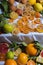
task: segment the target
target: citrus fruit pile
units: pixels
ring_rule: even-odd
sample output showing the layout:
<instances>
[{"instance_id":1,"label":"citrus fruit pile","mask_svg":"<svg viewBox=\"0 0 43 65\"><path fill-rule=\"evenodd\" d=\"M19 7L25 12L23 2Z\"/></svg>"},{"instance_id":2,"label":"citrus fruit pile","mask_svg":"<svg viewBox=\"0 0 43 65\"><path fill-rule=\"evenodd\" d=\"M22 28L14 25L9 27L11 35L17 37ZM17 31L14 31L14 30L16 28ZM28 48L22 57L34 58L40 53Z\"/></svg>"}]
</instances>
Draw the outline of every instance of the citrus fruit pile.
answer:
<instances>
[{"instance_id":1,"label":"citrus fruit pile","mask_svg":"<svg viewBox=\"0 0 43 65\"><path fill-rule=\"evenodd\" d=\"M0 4L2 7L1 7L1 11L3 12L0 14L0 20L1 22L0 22L0 33L12 33L12 34L24 33L24 34L28 34L29 32L40 32L40 31L38 31L36 26L41 24L42 25L40 18L43 16L41 14L43 12L43 4L42 5L43 1L42 0L40 1L40 0L21 0L20 2L19 0L8 0L8 1L1 1L1 4ZM41 31L41 33L43 33L43 31ZM6 3L6 4L3 4L3 3ZM15 3L18 3L18 4L15 4ZM17 20L18 18L19 20ZM16 22L16 20L18 21ZM18 24L16 25L16 23ZM19 18L20 15L20 18ZM7 18L7 21L6 18ZM2 14L2 13L4 13ZM3 4L3 5L2 4ZM3 11L4 10L4 11ZM17 22L18 22L18 23ZM14 24L13 23L14 23ZM17 31L18 31L18 32Z\"/></svg>"},{"instance_id":2,"label":"citrus fruit pile","mask_svg":"<svg viewBox=\"0 0 43 65\"><path fill-rule=\"evenodd\" d=\"M30 64L34 65L39 64L43 64L43 48L38 41L33 41L35 42L32 42L28 44L24 42L20 42L22 43L20 44L15 43L9 44L8 49L9 50L5 52L6 49L3 48L7 48L6 43L3 43L1 47L3 50L3 52L0 51L0 61L4 61L5 62L4 65L32 65Z\"/></svg>"}]
</instances>

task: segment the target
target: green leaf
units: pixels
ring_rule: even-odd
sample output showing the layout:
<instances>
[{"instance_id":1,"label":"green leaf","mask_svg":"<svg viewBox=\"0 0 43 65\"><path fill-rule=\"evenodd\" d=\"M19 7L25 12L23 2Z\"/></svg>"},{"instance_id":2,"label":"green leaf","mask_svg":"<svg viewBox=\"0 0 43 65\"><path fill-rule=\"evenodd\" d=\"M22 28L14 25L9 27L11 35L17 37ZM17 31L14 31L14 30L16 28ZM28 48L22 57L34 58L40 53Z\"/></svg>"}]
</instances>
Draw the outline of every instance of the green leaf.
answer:
<instances>
[{"instance_id":1,"label":"green leaf","mask_svg":"<svg viewBox=\"0 0 43 65\"><path fill-rule=\"evenodd\" d=\"M0 16L0 27L1 29L4 25L4 24L8 23L8 19L7 21L1 13Z\"/></svg>"},{"instance_id":2,"label":"green leaf","mask_svg":"<svg viewBox=\"0 0 43 65\"><path fill-rule=\"evenodd\" d=\"M10 18L9 13L4 12L3 15L4 17L9 18L9 16Z\"/></svg>"},{"instance_id":3,"label":"green leaf","mask_svg":"<svg viewBox=\"0 0 43 65\"><path fill-rule=\"evenodd\" d=\"M15 42L11 44L10 43L9 48L14 48L15 51L18 47L19 49L19 47L16 42Z\"/></svg>"},{"instance_id":4,"label":"green leaf","mask_svg":"<svg viewBox=\"0 0 43 65\"><path fill-rule=\"evenodd\" d=\"M28 45L24 42L20 43L25 46L26 46Z\"/></svg>"},{"instance_id":5,"label":"green leaf","mask_svg":"<svg viewBox=\"0 0 43 65\"><path fill-rule=\"evenodd\" d=\"M1 3L1 5L2 5L5 12L8 12L8 5L7 0L3 0Z\"/></svg>"},{"instance_id":6,"label":"green leaf","mask_svg":"<svg viewBox=\"0 0 43 65\"><path fill-rule=\"evenodd\" d=\"M43 15L43 11L41 11L42 17Z\"/></svg>"},{"instance_id":7,"label":"green leaf","mask_svg":"<svg viewBox=\"0 0 43 65\"><path fill-rule=\"evenodd\" d=\"M0 15L0 22L5 20L4 16L1 14Z\"/></svg>"},{"instance_id":8,"label":"green leaf","mask_svg":"<svg viewBox=\"0 0 43 65\"><path fill-rule=\"evenodd\" d=\"M38 41L34 41L35 45L36 48L41 51L43 48L41 45Z\"/></svg>"},{"instance_id":9,"label":"green leaf","mask_svg":"<svg viewBox=\"0 0 43 65\"><path fill-rule=\"evenodd\" d=\"M30 56L29 54L28 58L29 56L29 60L32 60L36 61L37 56Z\"/></svg>"}]
</instances>

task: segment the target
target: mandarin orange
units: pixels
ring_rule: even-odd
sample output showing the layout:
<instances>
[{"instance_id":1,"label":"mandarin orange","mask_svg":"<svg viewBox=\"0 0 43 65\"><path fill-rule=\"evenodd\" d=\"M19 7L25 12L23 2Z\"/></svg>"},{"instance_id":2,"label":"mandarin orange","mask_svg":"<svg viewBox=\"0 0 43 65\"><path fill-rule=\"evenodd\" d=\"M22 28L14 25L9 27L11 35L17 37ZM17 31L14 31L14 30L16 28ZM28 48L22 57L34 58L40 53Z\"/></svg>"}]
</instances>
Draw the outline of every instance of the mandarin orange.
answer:
<instances>
[{"instance_id":1,"label":"mandarin orange","mask_svg":"<svg viewBox=\"0 0 43 65\"><path fill-rule=\"evenodd\" d=\"M5 61L5 65L17 65L16 61L11 59L9 59Z\"/></svg>"}]
</instances>

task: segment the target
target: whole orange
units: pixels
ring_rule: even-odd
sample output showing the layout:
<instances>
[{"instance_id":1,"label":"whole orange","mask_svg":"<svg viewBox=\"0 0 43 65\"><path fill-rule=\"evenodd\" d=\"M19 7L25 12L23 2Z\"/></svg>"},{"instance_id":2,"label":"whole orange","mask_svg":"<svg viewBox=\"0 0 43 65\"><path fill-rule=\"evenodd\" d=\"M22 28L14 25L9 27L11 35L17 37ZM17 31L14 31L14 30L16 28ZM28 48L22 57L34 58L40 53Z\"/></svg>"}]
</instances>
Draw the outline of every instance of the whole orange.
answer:
<instances>
[{"instance_id":1,"label":"whole orange","mask_svg":"<svg viewBox=\"0 0 43 65\"><path fill-rule=\"evenodd\" d=\"M37 50L34 46L34 44L30 43L32 44L28 44L26 48L26 50L27 54L32 55L36 55L37 54Z\"/></svg>"},{"instance_id":2,"label":"whole orange","mask_svg":"<svg viewBox=\"0 0 43 65\"><path fill-rule=\"evenodd\" d=\"M36 65L36 64L33 60L29 60L27 63L27 65Z\"/></svg>"},{"instance_id":3,"label":"whole orange","mask_svg":"<svg viewBox=\"0 0 43 65\"><path fill-rule=\"evenodd\" d=\"M17 61L18 59L19 63L23 64L22 65L27 63L28 59L28 58L27 54L23 53L21 53L18 58Z\"/></svg>"},{"instance_id":4,"label":"whole orange","mask_svg":"<svg viewBox=\"0 0 43 65\"><path fill-rule=\"evenodd\" d=\"M16 61L11 59L8 59L5 61L5 65L17 65Z\"/></svg>"}]
</instances>

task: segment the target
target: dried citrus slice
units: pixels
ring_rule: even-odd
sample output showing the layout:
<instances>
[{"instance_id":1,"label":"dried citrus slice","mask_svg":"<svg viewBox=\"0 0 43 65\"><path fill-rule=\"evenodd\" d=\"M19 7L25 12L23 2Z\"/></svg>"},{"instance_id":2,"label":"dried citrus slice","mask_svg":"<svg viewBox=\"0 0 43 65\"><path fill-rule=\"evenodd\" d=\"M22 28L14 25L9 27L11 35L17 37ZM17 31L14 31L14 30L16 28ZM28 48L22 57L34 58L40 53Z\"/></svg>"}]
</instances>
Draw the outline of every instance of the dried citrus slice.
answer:
<instances>
[{"instance_id":1,"label":"dried citrus slice","mask_svg":"<svg viewBox=\"0 0 43 65\"><path fill-rule=\"evenodd\" d=\"M30 16L29 18L30 20L34 20L34 16Z\"/></svg>"},{"instance_id":2,"label":"dried citrus slice","mask_svg":"<svg viewBox=\"0 0 43 65\"><path fill-rule=\"evenodd\" d=\"M38 32L43 33L43 24L40 24L36 29Z\"/></svg>"},{"instance_id":3,"label":"dried citrus slice","mask_svg":"<svg viewBox=\"0 0 43 65\"><path fill-rule=\"evenodd\" d=\"M19 3L17 7L18 9L22 9L26 6L23 4Z\"/></svg>"},{"instance_id":4,"label":"dried citrus slice","mask_svg":"<svg viewBox=\"0 0 43 65\"><path fill-rule=\"evenodd\" d=\"M23 16L22 19L24 21L28 21L27 17L25 16Z\"/></svg>"},{"instance_id":5,"label":"dried citrus slice","mask_svg":"<svg viewBox=\"0 0 43 65\"><path fill-rule=\"evenodd\" d=\"M17 24L19 25L17 26L28 25L28 20L27 22L26 18L23 18L19 20Z\"/></svg>"},{"instance_id":6,"label":"dried citrus slice","mask_svg":"<svg viewBox=\"0 0 43 65\"><path fill-rule=\"evenodd\" d=\"M21 32L25 34L29 33L29 28L26 26L20 26L19 28Z\"/></svg>"},{"instance_id":7,"label":"dried citrus slice","mask_svg":"<svg viewBox=\"0 0 43 65\"><path fill-rule=\"evenodd\" d=\"M19 28L15 27L12 33L15 34L21 33L20 32Z\"/></svg>"},{"instance_id":8,"label":"dried citrus slice","mask_svg":"<svg viewBox=\"0 0 43 65\"><path fill-rule=\"evenodd\" d=\"M37 19L33 22L36 24L41 24L41 20L39 19Z\"/></svg>"},{"instance_id":9,"label":"dried citrus slice","mask_svg":"<svg viewBox=\"0 0 43 65\"><path fill-rule=\"evenodd\" d=\"M17 13L13 11L13 12L10 13L10 18L14 20L18 18L18 14Z\"/></svg>"}]
</instances>

